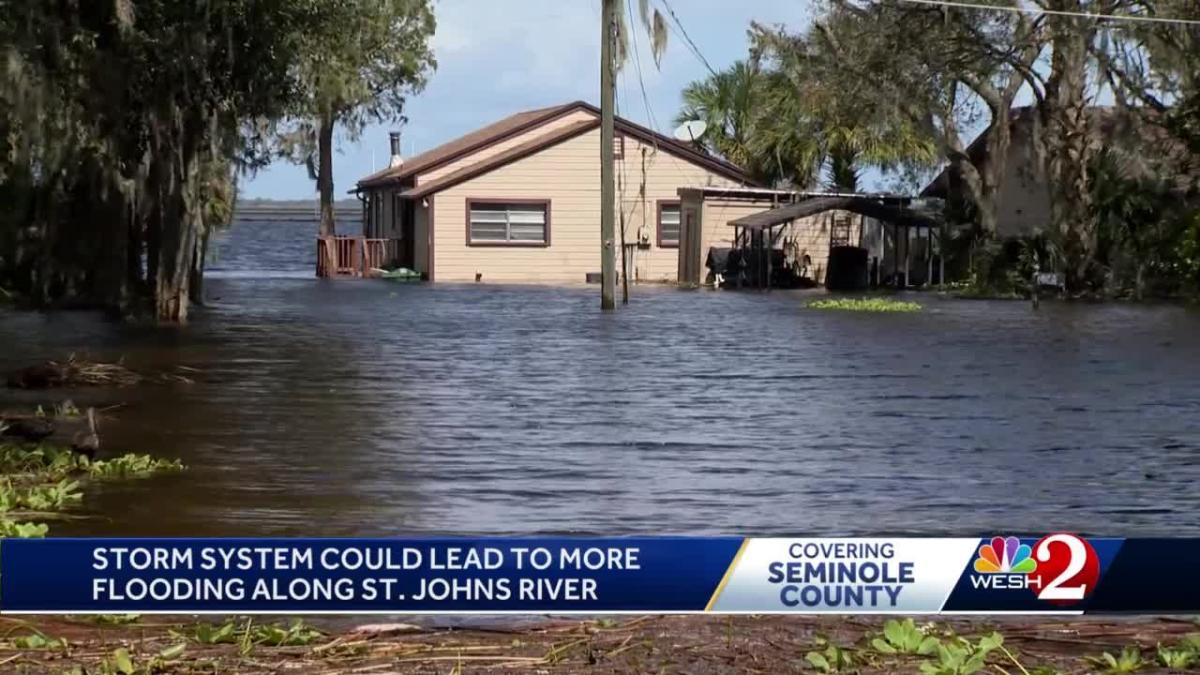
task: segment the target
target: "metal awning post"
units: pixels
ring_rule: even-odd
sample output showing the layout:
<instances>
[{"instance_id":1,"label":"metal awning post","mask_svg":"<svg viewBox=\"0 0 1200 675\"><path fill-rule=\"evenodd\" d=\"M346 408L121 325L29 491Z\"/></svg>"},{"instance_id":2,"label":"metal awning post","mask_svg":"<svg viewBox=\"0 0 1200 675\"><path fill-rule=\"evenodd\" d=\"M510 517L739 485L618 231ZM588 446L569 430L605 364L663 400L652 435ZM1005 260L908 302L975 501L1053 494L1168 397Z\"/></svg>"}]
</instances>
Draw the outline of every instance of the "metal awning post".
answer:
<instances>
[{"instance_id":1,"label":"metal awning post","mask_svg":"<svg viewBox=\"0 0 1200 675\"><path fill-rule=\"evenodd\" d=\"M909 286L909 278L911 246L910 230L908 226L904 225L905 238L904 239L904 258L903 281L902 289L907 289Z\"/></svg>"},{"instance_id":2,"label":"metal awning post","mask_svg":"<svg viewBox=\"0 0 1200 675\"><path fill-rule=\"evenodd\" d=\"M766 273L764 285L764 290L769 290L771 281L772 254L773 246L773 239L769 228L762 231L763 252L766 257L765 269Z\"/></svg>"},{"instance_id":3,"label":"metal awning post","mask_svg":"<svg viewBox=\"0 0 1200 675\"><path fill-rule=\"evenodd\" d=\"M900 244L899 235L899 226L892 222L893 248L893 253L892 260L893 264L892 271L892 283L894 288L899 288L899 248Z\"/></svg>"},{"instance_id":4,"label":"metal awning post","mask_svg":"<svg viewBox=\"0 0 1200 675\"><path fill-rule=\"evenodd\" d=\"M932 249L932 228L926 226L926 249L927 271L923 286L925 289L932 285L933 256Z\"/></svg>"}]
</instances>

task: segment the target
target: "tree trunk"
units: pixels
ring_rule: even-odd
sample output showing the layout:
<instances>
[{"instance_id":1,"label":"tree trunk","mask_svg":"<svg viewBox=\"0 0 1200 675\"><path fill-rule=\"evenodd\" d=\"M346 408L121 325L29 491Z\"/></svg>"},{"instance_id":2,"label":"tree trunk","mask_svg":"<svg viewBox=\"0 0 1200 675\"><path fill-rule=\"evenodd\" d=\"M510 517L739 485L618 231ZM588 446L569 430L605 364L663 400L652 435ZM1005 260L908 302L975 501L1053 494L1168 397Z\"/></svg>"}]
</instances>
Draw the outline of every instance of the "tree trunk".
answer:
<instances>
[{"instance_id":1,"label":"tree trunk","mask_svg":"<svg viewBox=\"0 0 1200 675\"><path fill-rule=\"evenodd\" d=\"M190 296L190 283L199 224L198 207L198 176L199 162L192 152L178 147L174 152L172 189L167 193L168 204L164 219L155 296L156 318L163 323L183 324L187 322Z\"/></svg>"},{"instance_id":2,"label":"tree trunk","mask_svg":"<svg viewBox=\"0 0 1200 675\"><path fill-rule=\"evenodd\" d=\"M320 220L319 235L324 236L333 236L336 232L333 198L334 184L333 178L332 153L334 122L332 114L324 114L320 120L318 136L319 154L318 181L318 187L320 198Z\"/></svg>"},{"instance_id":3,"label":"tree trunk","mask_svg":"<svg viewBox=\"0 0 1200 675\"><path fill-rule=\"evenodd\" d=\"M992 108L993 121L985 133L985 150L980 157L970 157L958 138L955 130L953 138L946 137L945 142L949 149L948 155L951 159L950 170L957 173L958 183L975 209L975 217L985 238L990 239L996 235L998 220L998 201L1001 185L1003 168L1006 164L1011 143L1011 123L1007 110L1002 107ZM1004 105L1011 105L1011 99L1004 99Z\"/></svg>"},{"instance_id":4,"label":"tree trunk","mask_svg":"<svg viewBox=\"0 0 1200 675\"><path fill-rule=\"evenodd\" d=\"M1087 106L1087 82L1088 48L1095 32L1092 20L1061 16L1051 16L1052 46L1051 73L1047 82L1045 103L1041 111L1046 145L1046 173L1050 187L1052 224L1062 238L1066 269L1066 283L1069 291L1076 292L1085 289L1097 246L1097 231L1091 212L1089 167L1092 155L1090 121ZM1087 3L1080 0L1055 0L1051 8L1066 11L1083 12L1088 10Z\"/></svg>"},{"instance_id":5,"label":"tree trunk","mask_svg":"<svg viewBox=\"0 0 1200 675\"><path fill-rule=\"evenodd\" d=\"M189 297L191 302L200 305L204 305L204 292L203 277L211 225L206 222L203 227L203 232L197 237L195 249L191 264L189 286Z\"/></svg>"}]
</instances>

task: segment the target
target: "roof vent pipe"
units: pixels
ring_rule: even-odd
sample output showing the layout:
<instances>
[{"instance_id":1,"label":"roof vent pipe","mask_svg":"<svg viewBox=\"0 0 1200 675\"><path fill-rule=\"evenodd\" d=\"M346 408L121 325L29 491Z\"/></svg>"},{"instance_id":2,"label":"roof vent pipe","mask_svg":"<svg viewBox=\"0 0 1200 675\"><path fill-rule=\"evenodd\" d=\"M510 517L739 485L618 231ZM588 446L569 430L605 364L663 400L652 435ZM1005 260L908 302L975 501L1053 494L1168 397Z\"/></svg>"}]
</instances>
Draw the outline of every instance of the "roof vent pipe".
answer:
<instances>
[{"instance_id":1,"label":"roof vent pipe","mask_svg":"<svg viewBox=\"0 0 1200 675\"><path fill-rule=\"evenodd\" d=\"M395 168L403 164L403 159L401 155L401 147L400 142L401 136L399 131L394 131L389 133L390 146L391 158L390 156L389 168Z\"/></svg>"}]
</instances>

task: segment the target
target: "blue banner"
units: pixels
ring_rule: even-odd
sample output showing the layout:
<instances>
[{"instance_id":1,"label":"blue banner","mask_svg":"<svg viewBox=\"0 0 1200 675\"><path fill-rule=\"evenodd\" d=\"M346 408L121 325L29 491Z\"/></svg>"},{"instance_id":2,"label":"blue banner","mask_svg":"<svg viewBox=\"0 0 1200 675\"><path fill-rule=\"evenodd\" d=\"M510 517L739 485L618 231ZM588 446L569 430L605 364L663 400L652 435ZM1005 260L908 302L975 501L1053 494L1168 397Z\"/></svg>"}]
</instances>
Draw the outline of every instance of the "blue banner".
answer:
<instances>
[{"instance_id":1,"label":"blue banner","mask_svg":"<svg viewBox=\"0 0 1200 675\"><path fill-rule=\"evenodd\" d=\"M67 539L5 540L0 545L0 612L109 613L142 612L316 613L323 612L574 612L703 610L743 540L736 538L435 539Z\"/></svg>"},{"instance_id":2,"label":"blue banner","mask_svg":"<svg viewBox=\"0 0 1200 675\"><path fill-rule=\"evenodd\" d=\"M1200 539L1106 539L1056 533L1040 537L998 536L979 538L740 538L736 537L307 539L78 539L0 540L0 613L203 613L294 614L317 613L550 613L673 612L834 613L1185 613L1200 612L1200 587L1193 574L1200 555Z\"/></svg>"}]
</instances>

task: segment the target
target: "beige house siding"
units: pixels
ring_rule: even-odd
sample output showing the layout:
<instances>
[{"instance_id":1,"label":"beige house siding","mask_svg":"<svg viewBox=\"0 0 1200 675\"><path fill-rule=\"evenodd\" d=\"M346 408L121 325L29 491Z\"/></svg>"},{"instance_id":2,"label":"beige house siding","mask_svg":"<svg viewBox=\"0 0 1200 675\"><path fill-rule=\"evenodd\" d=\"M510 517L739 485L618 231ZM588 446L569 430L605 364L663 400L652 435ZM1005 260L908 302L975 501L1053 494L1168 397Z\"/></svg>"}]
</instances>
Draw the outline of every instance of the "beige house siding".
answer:
<instances>
[{"instance_id":1,"label":"beige house siding","mask_svg":"<svg viewBox=\"0 0 1200 675\"><path fill-rule=\"evenodd\" d=\"M701 255L706 255L709 247L729 247L733 245L734 228L728 225L730 221L774 208L771 201L754 201L710 199L704 201L701 217L702 226L701 235Z\"/></svg>"},{"instance_id":2,"label":"beige house siding","mask_svg":"<svg viewBox=\"0 0 1200 675\"><path fill-rule=\"evenodd\" d=\"M599 175L600 131L595 129L437 193L434 214L434 262L437 281L471 281L479 274L484 281L584 282L586 273L599 271ZM675 248L659 248L657 240L657 200L676 200L679 187L734 186L733 181L627 136L624 148L624 159L618 162L618 205L625 216L626 243L646 242L646 246L633 251L630 276L642 280L675 280L678 256ZM469 245L467 239L467 200L549 200L550 247L517 247L509 245ZM618 234L618 270L621 265Z\"/></svg>"},{"instance_id":3,"label":"beige house siding","mask_svg":"<svg viewBox=\"0 0 1200 675\"><path fill-rule=\"evenodd\" d=\"M483 147L456 160L417 175L417 185L428 183L436 179L493 157L508 150L579 122L595 119L587 110L577 110L545 123L530 130L494 144Z\"/></svg>"}]
</instances>

